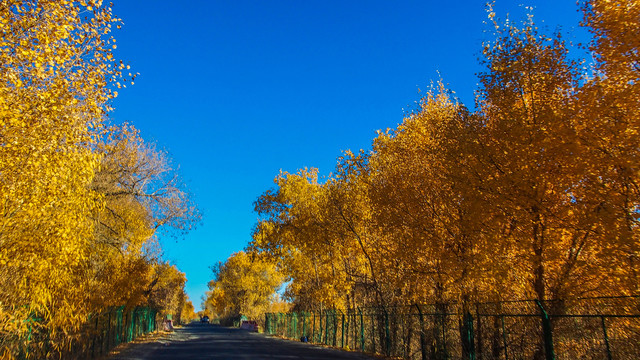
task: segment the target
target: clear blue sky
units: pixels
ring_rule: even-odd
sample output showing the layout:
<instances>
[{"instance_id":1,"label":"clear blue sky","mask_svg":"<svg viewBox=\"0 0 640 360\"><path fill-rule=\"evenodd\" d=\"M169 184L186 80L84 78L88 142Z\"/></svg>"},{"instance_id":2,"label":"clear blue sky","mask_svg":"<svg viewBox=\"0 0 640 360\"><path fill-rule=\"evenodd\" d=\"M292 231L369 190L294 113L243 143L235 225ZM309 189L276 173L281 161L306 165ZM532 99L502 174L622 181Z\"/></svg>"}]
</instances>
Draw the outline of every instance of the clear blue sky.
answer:
<instances>
[{"instance_id":1,"label":"clear blue sky","mask_svg":"<svg viewBox=\"0 0 640 360\"><path fill-rule=\"evenodd\" d=\"M114 0L114 14L123 19L124 27L114 33L118 43L116 55L140 73L135 85L122 91L114 104L113 122L133 122L147 141L153 141L168 151L188 184L204 214L203 224L181 240L161 239L166 258L187 274L187 292L197 309L212 275L209 267L247 246L255 219L252 202L263 192L273 186L273 179L281 170L291 172L304 167L316 167L326 176L333 170L341 150L368 148L377 130L396 127L402 120L405 109L411 109L420 96L418 90L441 77L467 106L473 107L482 41L491 39L484 2L480 0L438 1L315 1L220 1ZM518 4L535 5L536 22L553 30L560 24L568 40L584 38L584 29L577 29L581 16L573 0L510 1L496 0L495 11L500 18L522 19L526 11Z\"/></svg>"}]
</instances>

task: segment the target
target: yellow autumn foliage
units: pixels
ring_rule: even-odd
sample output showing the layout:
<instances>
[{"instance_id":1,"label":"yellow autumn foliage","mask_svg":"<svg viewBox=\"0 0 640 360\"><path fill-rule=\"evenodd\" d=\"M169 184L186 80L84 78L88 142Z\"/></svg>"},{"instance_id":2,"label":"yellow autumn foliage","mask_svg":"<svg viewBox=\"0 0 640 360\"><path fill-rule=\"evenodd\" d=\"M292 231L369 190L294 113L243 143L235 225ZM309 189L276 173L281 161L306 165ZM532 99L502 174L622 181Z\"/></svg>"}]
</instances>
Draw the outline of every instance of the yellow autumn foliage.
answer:
<instances>
[{"instance_id":1,"label":"yellow autumn foliage","mask_svg":"<svg viewBox=\"0 0 640 360\"><path fill-rule=\"evenodd\" d=\"M29 318L40 318L47 322L52 339L58 337L58 326L81 323L85 316L86 289L77 282L90 255L93 226L90 215L100 204L100 196L91 190L89 186L100 157L91 148L96 130L104 117L108 100L112 95L105 80L118 74L108 49L102 46L109 24L115 21L108 7L100 7L98 1L89 1L97 10L89 20L81 20L79 13L83 7L69 1L3 1L0 7L0 31L4 34L0 41L0 137L2 143L0 150L0 230L0 285L3 289L0 298L2 309L15 315L13 320L0 319L0 329L9 328L11 333L19 336L26 330L25 321Z\"/></svg>"},{"instance_id":2,"label":"yellow autumn foliage","mask_svg":"<svg viewBox=\"0 0 640 360\"><path fill-rule=\"evenodd\" d=\"M370 151L344 152L333 175L320 181L316 170L301 169L297 174L281 173L275 180L275 187L265 192L255 203L259 218L250 248L273 258L289 279L286 294L297 309L313 309L457 302L464 307L474 302L525 299L571 299L588 296L639 294L638 236L640 120L640 15L636 1L582 1L584 23L594 36L588 48L594 55L593 73L585 73L579 61L573 61L561 35L545 36L530 19L521 25L495 23L495 39L484 44L476 110L470 111L440 82L433 86L397 128L379 132Z\"/></svg>"},{"instance_id":3,"label":"yellow autumn foliage","mask_svg":"<svg viewBox=\"0 0 640 360\"><path fill-rule=\"evenodd\" d=\"M212 267L214 279L210 281L205 301L205 308L216 314L222 324L232 325L234 321L238 321L242 315L255 320L262 318L264 314L269 308L277 290L283 282L283 277L277 270L275 265L262 257L240 251L231 255L225 262L219 262L216 266Z\"/></svg>"},{"instance_id":4,"label":"yellow autumn foliage","mask_svg":"<svg viewBox=\"0 0 640 360\"><path fill-rule=\"evenodd\" d=\"M111 14L111 6L99 0L76 1L60 0L7 0L0 3L0 162L0 339L0 358L12 358L19 355L39 359L71 356L73 349L87 344L74 344L88 317L112 306L126 305L130 307L152 303L161 311L180 311L184 295L184 274L158 259L155 238L156 231L169 227L186 231L199 217L197 210L172 169L164 153L143 142L132 127L107 127L104 122L110 109L109 101L117 95L113 88L129 80L122 77L123 64L116 61L112 53L115 41L110 35L111 27L121 21ZM124 170L145 180L145 186L127 186L129 179L116 172ZM163 195L150 199L147 192L164 189Z\"/></svg>"}]
</instances>

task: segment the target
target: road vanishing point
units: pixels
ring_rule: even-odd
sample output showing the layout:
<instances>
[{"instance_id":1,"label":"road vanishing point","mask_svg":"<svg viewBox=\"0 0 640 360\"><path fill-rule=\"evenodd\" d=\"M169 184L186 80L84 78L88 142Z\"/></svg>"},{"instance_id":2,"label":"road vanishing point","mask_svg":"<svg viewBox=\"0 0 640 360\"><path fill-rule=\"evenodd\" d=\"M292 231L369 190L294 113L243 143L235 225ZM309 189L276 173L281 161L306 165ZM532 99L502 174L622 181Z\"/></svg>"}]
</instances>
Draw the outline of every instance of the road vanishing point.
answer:
<instances>
[{"instance_id":1,"label":"road vanishing point","mask_svg":"<svg viewBox=\"0 0 640 360\"><path fill-rule=\"evenodd\" d=\"M152 342L137 344L130 344L120 352L107 358L111 360L160 360L187 359L191 360L210 359L288 359L308 359L317 360L321 359L344 360L367 359L379 359L362 353L339 350L291 340L285 340L268 335L250 332L235 328L229 328L206 324L191 324L178 329L164 338Z\"/></svg>"}]
</instances>

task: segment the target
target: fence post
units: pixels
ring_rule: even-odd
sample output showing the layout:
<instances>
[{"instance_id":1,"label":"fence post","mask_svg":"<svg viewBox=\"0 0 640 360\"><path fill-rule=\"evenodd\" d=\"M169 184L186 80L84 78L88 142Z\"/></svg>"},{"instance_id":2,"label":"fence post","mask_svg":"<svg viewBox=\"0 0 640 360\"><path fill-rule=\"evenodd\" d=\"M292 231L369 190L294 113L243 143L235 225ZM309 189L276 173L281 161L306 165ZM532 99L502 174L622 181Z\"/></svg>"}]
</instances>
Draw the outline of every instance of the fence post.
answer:
<instances>
[{"instance_id":1,"label":"fence post","mask_svg":"<svg viewBox=\"0 0 640 360\"><path fill-rule=\"evenodd\" d=\"M312 329L311 336L312 334L311 341L314 342L315 342L316 326L316 315L315 311L312 313L313 315Z\"/></svg>"},{"instance_id":2,"label":"fence post","mask_svg":"<svg viewBox=\"0 0 640 360\"><path fill-rule=\"evenodd\" d=\"M130 334L130 341L133 341L136 337L137 332L138 314L137 308L138 307L134 308L132 315L132 328Z\"/></svg>"},{"instance_id":3,"label":"fence post","mask_svg":"<svg viewBox=\"0 0 640 360\"><path fill-rule=\"evenodd\" d=\"M336 315L337 315L335 308L333 311L333 338L332 342L333 346L337 346L337 319Z\"/></svg>"},{"instance_id":4,"label":"fence post","mask_svg":"<svg viewBox=\"0 0 640 360\"><path fill-rule=\"evenodd\" d=\"M132 309L129 314L128 319L127 338L127 342L131 342L133 339L133 332L135 328L135 311Z\"/></svg>"},{"instance_id":5,"label":"fence post","mask_svg":"<svg viewBox=\"0 0 640 360\"><path fill-rule=\"evenodd\" d=\"M345 334L345 314L341 312L341 348L344 348Z\"/></svg>"},{"instance_id":6,"label":"fence post","mask_svg":"<svg viewBox=\"0 0 640 360\"><path fill-rule=\"evenodd\" d=\"M504 316L501 316L502 331L504 348L505 358L505 360L508 360L508 350L507 343L505 326L504 321Z\"/></svg>"},{"instance_id":7,"label":"fence post","mask_svg":"<svg viewBox=\"0 0 640 360\"><path fill-rule=\"evenodd\" d=\"M348 325L349 324L352 324L351 328L353 333L352 339L353 347L352 345L353 350L357 350L359 341L358 331L358 327L357 325L358 321L356 309L355 307L353 310L352 308L352 322L350 318Z\"/></svg>"},{"instance_id":8,"label":"fence post","mask_svg":"<svg viewBox=\"0 0 640 360\"><path fill-rule=\"evenodd\" d=\"M322 341L322 334L323 330L322 323L322 312L321 310L318 316L319 326L319 333L317 341L317 343L321 343Z\"/></svg>"},{"instance_id":9,"label":"fence post","mask_svg":"<svg viewBox=\"0 0 640 360\"><path fill-rule=\"evenodd\" d=\"M124 336L124 340L125 342L129 342L131 341L130 337L131 323L133 312L130 310L125 313L125 317Z\"/></svg>"},{"instance_id":10,"label":"fence post","mask_svg":"<svg viewBox=\"0 0 640 360\"><path fill-rule=\"evenodd\" d=\"M603 316L601 316L601 320L603 331L604 339L606 347L607 354L607 358L608 360L612 360L612 356L611 354L608 336L605 323L605 317Z\"/></svg>"},{"instance_id":11,"label":"fence post","mask_svg":"<svg viewBox=\"0 0 640 360\"><path fill-rule=\"evenodd\" d=\"M364 329L364 319L362 311L359 307L358 310L360 315L361 325L361 332L360 336L361 340L361 349L364 353L365 350L365 346Z\"/></svg>"},{"instance_id":12,"label":"fence post","mask_svg":"<svg viewBox=\"0 0 640 360\"><path fill-rule=\"evenodd\" d=\"M468 312L463 316L462 339L463 353L463 357L468 357L469 360L475 360L475 346L474 341L473 322L473 318L470 312Z\"/></svg>"},{"instance_id":13,"label":"fence post","mask_svg":"<svg viewBox=\"0 0 640 360\"><path fill-rule=\"evenodd\" d=\"M373 348L373 353L375 354L377 353L376 346L376 333L375 328L377 320L377 311L371 315L371 322L372 328L371 333L371 337Z\"/></svg>"},{"instance_id":14,"label":"fence post","mask_svg":"<svg viewBox=\"0 0 640 360\"><path fill-rule=\"evenodd\" d=\"M446 329L446 316L448 315L444 311L441 315L441 320L442 328L441 326L442 334L442 345L444 353L443 352L445 360L446 359L450 358L448 356L447 346Z\"/></svg>"},{"instance_id":15,"label":"fence post","mask_svg":"<svg viewBox=\"0 0 640 360\"><path fill-rule=\"evenodd\" d=\"M324 343L325 345L329 345L328 341L329 325L329 311L326 311L325 314L325 336Z\"/></svg>"},{"instance_id":16,"label":"fence post","mask_svg":"<svg viewBox=\"0 0 640 360\"><path fill-rule=\"evenodd\" d=\"M553 345L552 329L551 326L550 319L547 313L539 300L535 300L536 304L537 304L541 311L541 316L543 331L544 338L545 356L546 360L555 360L555 357Z\"/></svg>"},{"instance_id":17,"label":"fence post","mask_svg":"<svg viewBox=\"0 0 640 360\"><path fill-rule=\"evenodd\" d=\"M116 346L120 344L121 343L122 323L122 307L119 307L116 314L116 325L115 344Z\"/></svg>"}]
</instances>

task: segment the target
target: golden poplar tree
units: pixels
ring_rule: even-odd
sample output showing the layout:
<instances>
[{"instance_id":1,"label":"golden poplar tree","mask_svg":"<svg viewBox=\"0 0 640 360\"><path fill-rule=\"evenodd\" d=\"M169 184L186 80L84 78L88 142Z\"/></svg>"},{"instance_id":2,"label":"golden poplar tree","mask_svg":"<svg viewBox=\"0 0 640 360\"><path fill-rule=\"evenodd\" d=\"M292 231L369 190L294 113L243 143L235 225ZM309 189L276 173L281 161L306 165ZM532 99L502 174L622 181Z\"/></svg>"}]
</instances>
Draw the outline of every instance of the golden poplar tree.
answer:
<instances>
[{"instance_id":1,"label":"golden poplar tree","mask_svg":"<svg viewBox=\"0 0 640 360\"><path fill-rule=\"evenodd\" d=\"M25 331L27 318L43 319L52 340L63 336L56 331L62 326L79 324L86 314L84 308L86 290L75 281L82 275L90 249L88 242L92 239L93 229L89 214L99 203L99 197L89 187L99 159L92 149L96 133L108 109L108 100L115 95L108 84L121 76L110 51L115 45L109 35L111 25L118 20L112 17L110 7L96 0L81 3L69 1L21 1L7 0L0 4L0 180L0 284L3 290L0 295L0 332L13 334L0 339L3 346L9 346Z\"/></svg>"},{"instance_id":2,"label":"golden poplar tree","mask_svg":"<svg viewBox=\"0 0 640 360\"><path fill-rule=\"evenodd\" d=\"M596 234L602 254L597 260L602 270L599 285L601 289L614 293L637 294L640 289L638 250L638 207L640 203L639 180L638 176L640 153L640 55L640 8L636 2L623 0L609 1L592 0L583 2L584 22L593 36L588 48L594 56L592 71L579 91L576 101L577 116L573 120L586 159L583 163L584 169L584 180L578 197L587 199L593 204L599 224Z\"/></svg>"},{"instance_id":3,"label":"golden poplar tree","mask_svg":"<svg viewBox=\"0 0 640 360\"><path fill-rule=\"evenodd\" d=\"M164 153L143 142L133 128L104 127L104 122L110 109L109 102L127 79L122 76L125 66L115 61L112 52L116 45L110 33L120 20L111 15L111 7L100 0L75 1L65 0L6 0L0 4L0 288L0 358L28 353L29 358L61 357L70 352L90 314L100 313L110 306L154 304L178 313L184 302L184 276L174 267L158 261L155 251L155 234L163 229L188 230L199 218L199 214Z\"/></svg>"},{"instance_id":4,"label":"golden poplar tree","mask_svg":"<svg viewBox=\"0 0 640 360\"><path fill-rule=\"evenodd\" d=\"M242 315L246 316L250 319L259 320L269 308L271 302L275 299L276 291L283 282L283 277L277 270L275 264L262 256L241 251L230 256L224 263L220 262L212 268L214 277L210 282L207 294L206 304L215 311L223 324L231 324Z\"/></svg>"}]
</instances>

